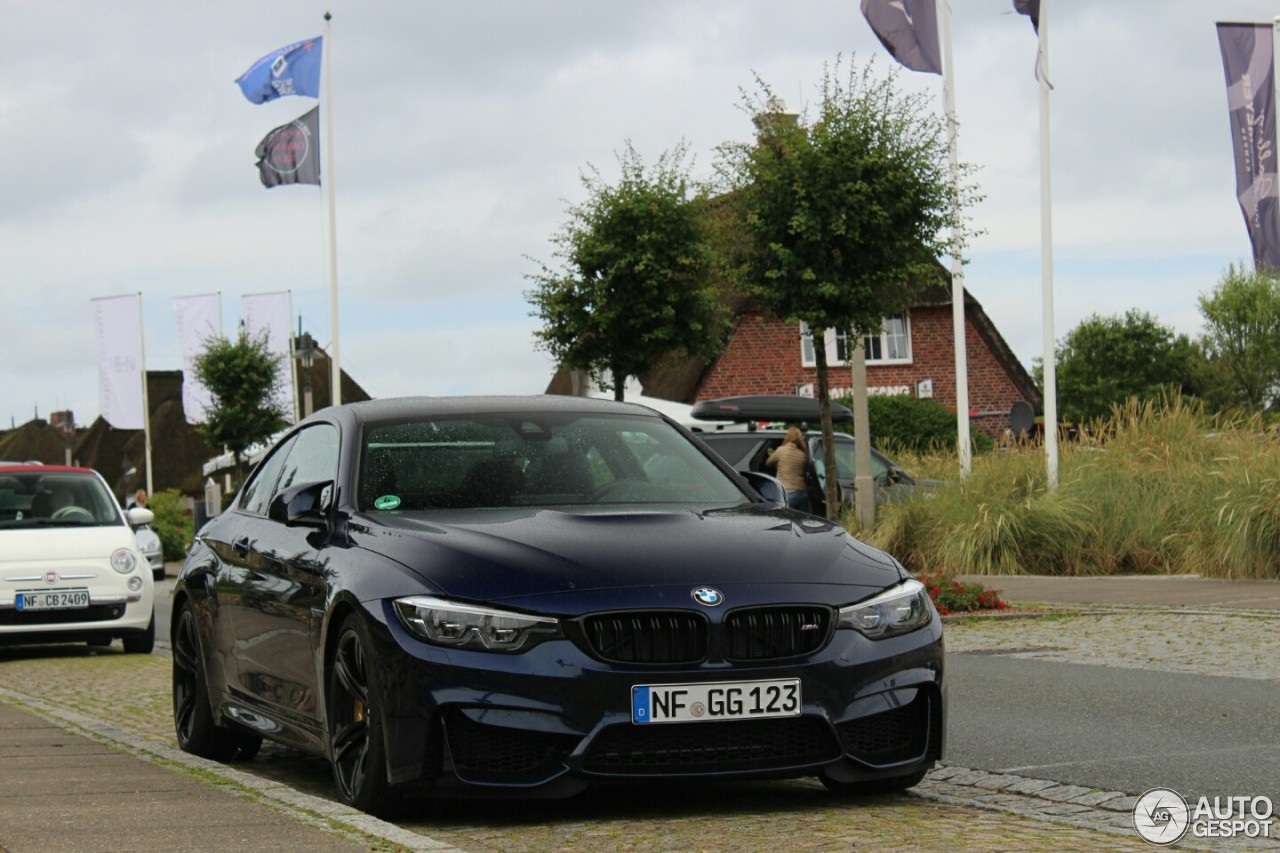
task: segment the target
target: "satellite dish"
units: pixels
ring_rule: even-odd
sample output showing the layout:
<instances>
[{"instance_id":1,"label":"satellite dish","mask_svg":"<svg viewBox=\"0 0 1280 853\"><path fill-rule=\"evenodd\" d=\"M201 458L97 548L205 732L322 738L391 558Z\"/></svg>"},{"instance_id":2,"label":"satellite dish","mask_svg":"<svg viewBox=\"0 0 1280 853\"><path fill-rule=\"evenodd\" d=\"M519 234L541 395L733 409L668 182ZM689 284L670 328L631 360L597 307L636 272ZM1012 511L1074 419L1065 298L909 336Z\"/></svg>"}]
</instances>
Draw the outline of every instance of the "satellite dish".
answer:
<instances>
[{"instance_id":1,"label":"satellite dish","mask_svg":"<svg viewBox=\"0 0 1280 853\"><path fill-rule=\"evenodd\" d=\"M1010 427L1015 436L1019 438L1025 437L1033 429L1035 416L1033 407L1027 401L1019 400L1012 405L1010 413Z\"/></svg>"}]
</instances>

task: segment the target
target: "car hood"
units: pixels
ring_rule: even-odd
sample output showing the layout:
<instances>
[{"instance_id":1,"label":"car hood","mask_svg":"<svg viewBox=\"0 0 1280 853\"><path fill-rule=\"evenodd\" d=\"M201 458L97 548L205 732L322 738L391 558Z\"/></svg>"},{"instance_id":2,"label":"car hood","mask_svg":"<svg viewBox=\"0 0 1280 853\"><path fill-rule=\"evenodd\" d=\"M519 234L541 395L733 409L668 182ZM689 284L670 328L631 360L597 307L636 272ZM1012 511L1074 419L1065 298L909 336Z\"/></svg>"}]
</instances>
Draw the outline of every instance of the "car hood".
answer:
<instances>
[{"instance_id":1,"label":"car hood","mask_svg":"<svg viewBox=\"0 0 1280 853\"><path fill-rule=\"evenodd\" d=\"M14 564L29 566L37 562L68 560L106 560L116 548L125 547L137 551L137 544L131 530L123 525L85 527L53 526L30 529L0 529L0 569L12 568Z\"/></svg>"},{"instance_id":2,"label":"car hood","mask_svg":"<svg viewBox=\"0 0 1280 853\"><path fill-rule=\"evenodd\" d=\"M516 603L518 599L568 595L580 606L609 606L618 590L628 589L628 606L661 606L674 593L686 604L691 585L735 587L739 604L749 598L767 602L789 599L857 601L906 577L895 561L823 519L752 509L695 512L621 511L588 513L546 509L385 514L356 517L350 527L353 542L407 566L441 594L462 599ZM546 599L537 606L553 606Z\"/></svg>"}]
</instances>

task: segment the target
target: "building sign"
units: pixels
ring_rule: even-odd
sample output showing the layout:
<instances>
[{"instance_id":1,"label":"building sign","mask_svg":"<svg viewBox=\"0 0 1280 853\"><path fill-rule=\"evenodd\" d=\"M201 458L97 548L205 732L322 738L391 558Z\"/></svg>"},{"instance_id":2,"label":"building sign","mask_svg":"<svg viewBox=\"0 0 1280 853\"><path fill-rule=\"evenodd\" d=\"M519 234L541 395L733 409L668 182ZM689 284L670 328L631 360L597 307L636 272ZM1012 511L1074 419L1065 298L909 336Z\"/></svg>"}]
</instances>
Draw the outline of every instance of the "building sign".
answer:
<instances>
[{"instance_id":1,"label":"building sign","mask_svg":"<svg viewBox=\"0 0 1280 853\"><path fill-rule=\"evenodd\" d=\"M868 396L903 396L911 394L911 388L907 385L895 385L891 386L874 386L866 388ZM796 386L796 396L808 398L814 398L816 394L815 386L811 383ZM854 389L847 387L829 387L830 398L851 397ZM931 383L931 379L926 381Z\"/></svg>"}]
</instances>

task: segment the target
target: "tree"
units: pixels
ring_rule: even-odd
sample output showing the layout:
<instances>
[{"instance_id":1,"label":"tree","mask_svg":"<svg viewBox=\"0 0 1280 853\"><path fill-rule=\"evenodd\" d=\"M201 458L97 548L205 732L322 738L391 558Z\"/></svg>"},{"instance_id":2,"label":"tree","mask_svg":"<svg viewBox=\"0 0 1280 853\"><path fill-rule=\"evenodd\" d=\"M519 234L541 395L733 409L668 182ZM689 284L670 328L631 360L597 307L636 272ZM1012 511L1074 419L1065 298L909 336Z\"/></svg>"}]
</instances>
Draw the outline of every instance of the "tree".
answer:
<instances>
[{"instance_id":1,"label":"tree","mask_svg":"<svg viewBox=\"0 0 1280 853\"><path fill-rule=\"evenodd\" d=\"M543 264L540 272L529 277L537 286L526 294L545 326L536 333L537 344L565 367L581 369L595 376L602 390L608 390L604 375L607 370L616 399L622 400L627 377L640 377L673 351L706 358L714 357L723 345L727 314L712 278L713 256L708 246L699 202L690 198L690 182L684 165L686 146L664 153L648 171L629 143L619 161L622 175L617 185L608 185L593 166L581 176L588 198L583 204L569 207L569 219L553 239L564 268L556 272Z\"/></svg>"},{"instance_id":2,"label":"tree","mask_svg":"<svg viewBox=\"0 0 1280 853\"><path fill-rule=\"evenodd\" d=\"M1254 411L1262 410L1274 401L1280 382L1280 284L1270 271L1249 271L1231 264L1212 294L1199 297L1199 307L1205 321L1202 343L1214 374L1228 378L1229 385L1225 403Z\"/></svg>"},{"instance_id":3,"label":"tree","mask_svg":"<svg viewBox=\"0 0 1280 853\"><path fill-rule=\"evenodd\" d=\"M211 395L211 405L206 412L206 422L199 428L210 445L225 447L234 454L237 482L242 482L242 454L251 445L265 441L286 426L289 421L274 399L280 383L279 372L281 358L269 352L266 333L252 339L242 330L235 342L221 336L208 339L206 350L195 359L195 374Z\"/></svg>"},{"instance_id":4,"label":"tree","mask_svg":"<svg viewBox=\"0 0 1280 853\"><path fill-rule=\"evenodd\" d=\"M1091 315L1069 332L1055 349L1058 400L1061 419L1073 423L1082 423L1109 416L1112 406L1131 398L1147 400L1158 399L1172 387L1177 393L1195 393L1194 373L1200 354L1187 335L1178 335L1146 312L1131 308L1123 317ZM1043 383L1043 365L1038 358L1033 370L1037 383Z\"/></svg>"},{"instance_id":5,"label":"tree","mask_svg":"<svg viewBox=\"0 0 1280 853\"><path fill-rule=\"evenodd\" d=\"M759 94L743 98L760 131L756 144L722 145L723 171L733 189L748 239L740 286L773 315L789 322L805 322L812 331L827 471L835 469L825 342L821 331L829 327L852 331L857 338L879 332L884 318L904 310L922 286L945 281L937 256L958 254L966 242L959 211L977 197L960 181L952 182L943 120L928 109L923 94L899 95L893 70L882 80L873 76L874 63L850 69L847 82L839 81L840 63L824 74L817 117L809 124L805 117L784 113L769 87L757 78ZM827 505L832 516L838 509L835 478L827 478Z\"/></svg>"}]
</instances>

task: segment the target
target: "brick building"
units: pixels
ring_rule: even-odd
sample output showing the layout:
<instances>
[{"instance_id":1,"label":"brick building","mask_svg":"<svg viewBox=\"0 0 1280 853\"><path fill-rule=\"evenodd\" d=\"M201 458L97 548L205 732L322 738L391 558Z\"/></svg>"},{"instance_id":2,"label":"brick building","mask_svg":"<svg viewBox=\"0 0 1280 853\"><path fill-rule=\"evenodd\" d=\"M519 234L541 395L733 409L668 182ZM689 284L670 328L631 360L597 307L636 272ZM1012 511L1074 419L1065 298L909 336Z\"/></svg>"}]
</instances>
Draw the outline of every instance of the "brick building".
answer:
<instances>
[{"instance_id":1,"label":"brick building","mask_svg":"<svg viewBox=\"0 0 1280 853\"><path fill-rule=\"evenodd\" d=\"M809 331L797 324L778 321L746 308L738 313L726 350L709 364L690 359L674 360L640 380L646 396L686 403L731 396L758 394L813 395L816 371ZM867 339L867 378L869 393L930 397L954 409L956 393L951 296L949 287L930 287L901 316L888 318L880 336ZM966 291L965 302L967 364L971 426L995 438L1009 429L1012 406L1024 402L1039 414L1043 400L1031 376L1021 364L975 298ZM832 397L850 394L851 378L846 369L849 350L847 336L825 331ZM576 390L568 372L560 369L552 379L546 393L571 394Z\"/></svg>"}]
</instances>

